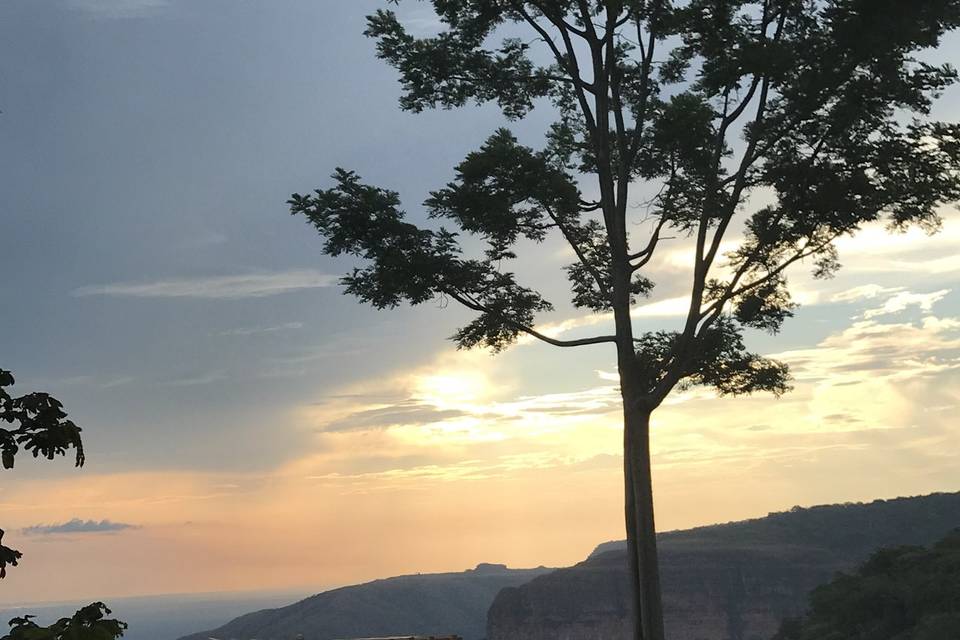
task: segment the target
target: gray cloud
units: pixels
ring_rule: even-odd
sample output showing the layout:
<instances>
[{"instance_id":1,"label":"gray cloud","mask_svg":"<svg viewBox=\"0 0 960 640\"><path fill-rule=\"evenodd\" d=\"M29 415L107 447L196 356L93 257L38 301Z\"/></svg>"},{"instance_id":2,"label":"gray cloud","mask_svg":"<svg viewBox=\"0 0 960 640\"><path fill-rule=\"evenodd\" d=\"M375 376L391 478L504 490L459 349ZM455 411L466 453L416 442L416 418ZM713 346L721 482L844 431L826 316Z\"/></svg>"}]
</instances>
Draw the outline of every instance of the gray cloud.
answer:
<instances>
[{"instance_id":1,"label":"gray cloud","mask_svg":"<svg viewBox=\"0 0 960 640\"><path fill-rule=\"evenodd\" d=\"M77 297L101 295L140 298L173 298L228 299L257 298L281 294L301 290L334 286L339 281L338 277L307 269L277 272L257 273L252 274L172 279L142 283L116 283L86 286L75 289L72 294Z\"/></svg>"},{"instance_id":2,"label":"gray cloud","mask_svg":"<svg viewBox=\"0 0 960 640\"><path fill-rule=\"evenodd\" d=\"M82 520L77 517L66 522L57 524L39 524L26 527L21 530L24 535L44 535L102 533L106 533L139 528L138 525L111 521L107 519L98 521L94 520Z\"/></svg>"},{"instance_id":3,"label":"gray cloud","mask_svg":"<svg viewBox=\"0 0 960 640\"><path fill-rule=\"evenodd\" d=\"M326 432L343 432L385 428L398 425L419 424L427 424L472 415L464 411L452 409L437 409L431 406L408 403L403 403L382 408L359 411L325 425L322 430Z\"/></svg>"}]
</instances>

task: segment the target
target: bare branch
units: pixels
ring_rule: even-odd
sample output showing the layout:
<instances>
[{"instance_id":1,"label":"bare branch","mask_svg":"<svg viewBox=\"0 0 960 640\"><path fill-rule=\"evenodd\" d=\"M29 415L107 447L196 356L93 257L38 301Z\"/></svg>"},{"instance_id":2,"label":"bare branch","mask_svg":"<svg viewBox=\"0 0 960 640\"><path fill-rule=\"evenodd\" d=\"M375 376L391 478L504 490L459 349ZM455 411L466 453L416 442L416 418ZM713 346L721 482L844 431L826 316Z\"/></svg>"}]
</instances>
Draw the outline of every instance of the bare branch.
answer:
<instances>
[{"instance_id":1,"label":"bare branch","mask_svg":"<svg viewBox=\"0 0 960 640\"><path fill-rule=\"evenodd\" d=\"M655 250L661 238L660 234L667 221L666 217L661 217L656 227L653 232L647 245L643 250L628 256L628 261L639 260L641 261L635 265L631 265L634 272L646 265L652 259Z\"/></svg>"},{"instance_id":2,"label":"bare branch","mask_svg":"<svg viewBox=\"0 0 960 640\"><path fill-rule=\"evenodd\" d=\"M568 62L559 48L547 32L524 7L522 2L518 0L511 0L511 4L514 8L540 35L551 49L559 66L570 74L587 127L591 134L596 134L596 121L586 97L586 92L595 93L594 83L588 83L582 78L575 53L566 24L562 19L551 17L549 13L535 3L547 19L559 30L564 41Z\"/></svg>"},{"instance_id":3,"label":"bare branch","mask_svg":"<svg viewBox=\"0 0 960 640\"><path fill-rule=\"evenodd\" d=\"M588 259L583 252L579 244L569 228L561 222L558 216L557 217L551 207L544 205L544 208L564 237L572 248L579 260L589 272L597 285L600 292L609 299L610 293L602 275Z\"/></svg>"},{"instance_id":4,"label":"bare branch","mask_svg":"<svg viewBox=\"0 0 960 640\"><path fill-rule=\"evenodd\" d=\"M642 136L646 126L646 113L648 101L650 77L656 41L654 32L648 28L648 43L644 46L643 31L639 17L636 22L637 36L641 51L641 98L635 118L633 135L626 161L627 166L633 166L637 155L639 153Z\"/></svg>"}]
</instances>

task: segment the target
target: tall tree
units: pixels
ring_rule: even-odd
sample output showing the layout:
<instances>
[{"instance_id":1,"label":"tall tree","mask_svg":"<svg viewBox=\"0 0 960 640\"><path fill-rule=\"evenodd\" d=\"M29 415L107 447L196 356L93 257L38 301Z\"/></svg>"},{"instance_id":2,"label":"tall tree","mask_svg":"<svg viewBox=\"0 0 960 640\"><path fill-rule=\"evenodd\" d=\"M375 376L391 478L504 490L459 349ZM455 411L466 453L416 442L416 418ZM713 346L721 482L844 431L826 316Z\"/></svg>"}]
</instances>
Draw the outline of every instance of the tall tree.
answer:
<instances>
[{"instance_id":1,"label":"tall tree","mask_svg":"<svg viewBox=\"0 0 960 640\"><path fill-rule=\"evenodd\" d=\"M707 385L726 395L788 391L788 367L747 350L742 334L747 327L775 333L794 308L786 277L787 267L805 260L818 277L829 277L839 266L834 241L874 221L936 230L940 205L960 199L960 126L931 119L932 100L958 77L949 65L933 65L916 57L960 24L959 0L431 0L443 28L434 36L414 37L391 10L369 15L366 35L376 39L377 54L400 72L402 108L413 112L494 101L508 120L520 119L537 106L557 114L540 151L521 145L511 131L500 129L456 167L454 180L431 194L424 204L429 215L454 226L424 228L407 221L396 192L364 184L356 173L337 168L332 187L290 197L291 212L304 215L324 237L326 254L356 256L361 264L342 280L348 293L379 308L450 298L476 313L476 318L453 335L458 347L502 350L524 333L561 348L605 344L616 350L623 406L626 527L633 584L636 639L663 640L649 446L650 415L678 385ZM552 232L565 238L577 260L565 269L574 306L612 316L612 334L565 340L537 331L535 316L554 307L507 268L520 239L542 242ZM654 288L653 257L667 235L692 239L688 311L675 330L636 334L630 309ZM467 256L459 243L463 232L485 240L483 254ZM636 213L637 190L654 195L642 217Z\"/></svg>"}]
</instances>

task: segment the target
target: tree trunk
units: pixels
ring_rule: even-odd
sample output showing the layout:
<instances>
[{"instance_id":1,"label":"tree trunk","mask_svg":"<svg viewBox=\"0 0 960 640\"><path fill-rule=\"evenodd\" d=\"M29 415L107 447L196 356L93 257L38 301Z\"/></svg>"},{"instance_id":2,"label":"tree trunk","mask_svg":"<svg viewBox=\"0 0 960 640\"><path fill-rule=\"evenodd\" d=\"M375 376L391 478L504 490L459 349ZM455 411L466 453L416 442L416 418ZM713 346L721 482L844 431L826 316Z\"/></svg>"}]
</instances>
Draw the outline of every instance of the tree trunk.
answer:
<instances>
[{"instance_id":1,"label":"tree trunk","mask_svg":"<svg viewBox=\"0 0 960 640\"><path fill-rule=\"evenodd\" d=\"M639 595L641 591L639 579L639 559L638 554L634 495L632 477L632 466L628 452L630 448L629 432L625 427L624 432L624 469L625 519L627 539L628 567L628 596L630 600L628 604L628 610L632 624L632 640L642 640L644 635L641 623Z\"/></svg>"},{"instance_id":2,"label":"tree trunk","mask_svg":"<svg viewBox=\"0 0 960 640\"><path fill-rule=\"evenodd\" d=\"M634 640L665 640L653 500L649 437L650 413L644 409L637 409L624 397L624 463L626 522L630 578L633 595L634 623Z\"/></svg>"}]
</instances>

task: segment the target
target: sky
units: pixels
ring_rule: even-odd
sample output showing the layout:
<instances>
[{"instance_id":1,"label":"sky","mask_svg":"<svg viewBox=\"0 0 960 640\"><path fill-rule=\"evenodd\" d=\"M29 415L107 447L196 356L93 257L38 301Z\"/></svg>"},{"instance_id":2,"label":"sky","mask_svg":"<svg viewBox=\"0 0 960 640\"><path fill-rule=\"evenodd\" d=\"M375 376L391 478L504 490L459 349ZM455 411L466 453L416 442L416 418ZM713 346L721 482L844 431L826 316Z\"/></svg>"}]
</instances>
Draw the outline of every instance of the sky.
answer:
<instances>
[{"instance_id":1,"label":"sky","mask_svg":"<svg viewBox=\"0 0 960 640\"><path fill-rule=\"evenodd\" d=\"M84 432L87 466L22 458L0 483L0 525L25 558L0 585L0 604L174 593L326 587L404 573L461 570L485 561L525 567L579 562L597 543L622 537L621 439L613 353L604 345L565 351L525 340L502 354L456 351L448 337L471 316L458 308L433 303L381 313L343 295L336 281L353 264L324 257L320 237L284 205L290 194L327 186L334 167L353 168L368 182L398 190L414 220L424 215L417 202L452 178L452 167L505 121L490 107L411 114L399 110L396 76L362 35L364 16L383 4L375 0L289 0L2 0L0 15L0 367L14 371L17 391L46 390L61 400ZM790 274L801 307L779 335L749 334L750 347L791 364L795 390L783 398L720 399L702 389L675 394L653 418L653 448L658 527L665 530L758 516L794 506L960 490L960 425L960 214L945 208L942 232L893 234L875 226L839 243L843 271L831 281L813 281L803 267ZM653 267L661 277L656 296L633 311L640 331L677 326L691 247L681 239L667 242ZM572 257L558 241L527 247L516 271L559 304L566 292L560 270ZM549 333L573 337L604 329L610 320L559 305L541 320ZM427 4L406 2L398 12L414 31L436 28ZM513 127L523 143L538 145L550 114L537 112ZM952 88L937 105L940 119L960 120L960 91ZM960 38L950 38L938 55L960 57Z\"/></svg>"}]
</instances>

